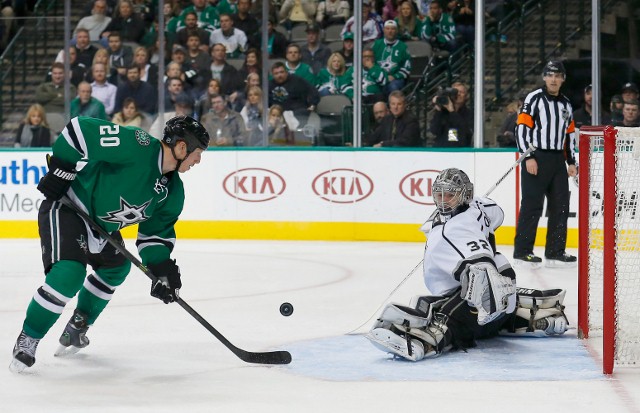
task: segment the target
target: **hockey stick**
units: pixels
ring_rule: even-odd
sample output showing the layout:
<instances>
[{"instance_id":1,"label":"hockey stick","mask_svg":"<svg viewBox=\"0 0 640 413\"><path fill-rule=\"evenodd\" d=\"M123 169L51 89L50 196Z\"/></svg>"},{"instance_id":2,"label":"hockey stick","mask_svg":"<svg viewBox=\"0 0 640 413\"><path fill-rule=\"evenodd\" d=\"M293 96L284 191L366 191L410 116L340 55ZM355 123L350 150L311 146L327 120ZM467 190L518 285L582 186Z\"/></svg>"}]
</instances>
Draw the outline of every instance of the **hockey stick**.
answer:
<instances>
[{"instance_id":1,"label":"hockey stick","mask_svg":"<svg viewBox=\"0 0 640 413\"><path fill-rule=\"evenodd\" d=\"M363 323L354 329L345 334L348 335L353 335L358 330L368 323L369 323L372 318L378 314L381 309L390 298L415 272L418 267L423 264L424 258L411 270L391 292L373 314ZM482 197L488 197L504 180L526 157L528 155L537 149L531 145L510 167L498 180ZM437 213L437 208L431 215L424 225L434 220Z\"/></svg>"},{"instance_id":2,"label":"hockey stick","mask_svg":"<svg viewBox=\"0 0 640 413\"><path fill-rule=\"evenodd\" d=\"M266 364L289 364L291 361L291 354L286 351L260 352L251 352L243 350L235 346L228 340L189 305L183 299L178 297L176 302L239 358L244 361L249 363ZM153 281L158 280L149 269L145 266L122 245L117 242L108 232L95 223L92 218L75 204L68 197L64 196L60 201L80 216L97 232L118 251L129 260L148 277Z\"/></svg>"}]
</instances>

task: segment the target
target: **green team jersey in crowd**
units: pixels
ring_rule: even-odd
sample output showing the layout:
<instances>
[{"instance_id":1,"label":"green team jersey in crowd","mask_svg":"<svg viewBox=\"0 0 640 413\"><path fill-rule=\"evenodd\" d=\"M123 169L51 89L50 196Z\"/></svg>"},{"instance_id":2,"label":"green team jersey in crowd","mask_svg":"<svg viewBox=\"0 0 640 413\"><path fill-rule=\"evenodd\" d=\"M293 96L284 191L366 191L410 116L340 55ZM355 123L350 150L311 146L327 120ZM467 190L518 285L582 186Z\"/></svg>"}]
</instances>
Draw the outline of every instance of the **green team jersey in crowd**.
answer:
<instances>
[{"instance_id":1,"label":"green team jersey in crowd","mask_svg":"<svg viewBox=\"0 0 640 413\"><path fill-rule=\"evenodd\" d=\"M383 38L381 39L377 39L372 47L377 65L381 67L386 72L388 76L392 76L396 79L407 79L411 71L411 57L405 43L397 39L393 43Z\"/></svg>"},{"instance_id":2,"label":"green team jersey in crowd","mask_svg":"<svg viewBox=\"0 0 640 413\"><path fill-rule=\"evenodd\" d=\"M214 30L220 28L220 22L218 10L213 6L207 6L200 12L197 11L193 5L185 8L180 15L176 28L176 32L185 26L184 20L187 13L190 12L195 12L198 16L198 27L202 28L210 32Z\"/></svg>"},{"instance_id":3,"label":"green team jersey in crowd","mask_svg":"<svg viewBox=\"0 0 640 413\"><path fill-rule=\"evenodd\" d=\"M440 20L437 22L432 22L430 18L425 18L422 27L422 38L428 41L433 36L435 36L438 43L443 44L447 43L455 39L456 33L455 24L451 16L446 13L442 13Z\"/></svg>"},{"instance_id":4,"label":"green team jersey in crowd","mask_svg":"<svg viewBox=\"0 0 640 413\"><path fill-rule=\"evenodd\" d=\"M235 3L231 3L227 0L222 0L218 3L217 8L217 10L219 14L225 14L232 15L237 14L238 10L238 5L237 0Z\"/></svg>"},{"instance_id":5,"label":"green team jersey in crowd","mask_svg":"<svg viewBox=\"0 0 640 413\"><path fill-rule=\"evenodd\" d=\"M421 20L416 16L414 26L412 30L409 28L401 24L401 17L397 16L395 20L398 25L398 38L403 41L412 40L412 38L420 38L422 33L422 28L423 24Z\"/></svg>"},{"instance_id":6,"label":"green team jersey in crowd","mask_svg":"<svg viewBox=\"0 0 640 413\"><path fill-rule=\"evenodd\" d=\"M97 224L110 233L134 224L139 224L137 245L143 263L158 262L168 259L176 237L174 227L183 208L184 200L183 184L177 172L166 175L162 174L163 152L161 142L140 128L120 126L107 121L84 117L75 117L64 129L52 149L55 157L77 165L78 173L68 193L70 198L84 209Z\"/></svg>"},{"instance_id":7,"label":"green team jersey in crowd","mask_svg":"<svg viewBox=\"0 0 640 413\"><path fill-rule=\"evenodd\" d=\"M294 74L304 79L309 82L311 86L315 85L316 81L315 80L315 76L312 69L308 64L301 62L300 61L298 65L295 69L291 69L288 62L285 62L286 69L290 74Z\"/></svg>"},{"instance_id":8,"label":"green team jersey in crowd","mask_svg":"<svg viewBox=\"0 0 640 413\"><path fill-rule=\"evenodd\" d=\"M369 69L363 67L362 74L362 96L369 96L382 93L384 87L388 81L386 72L376 64ZM351 67L344 76L353 79L353 67ZM348 90L346 94L349 98L353 99L353 87Z\"/></svg>"},{"instance_id":9,"label":"green team jersey in crowd","mask_svg":"<svg viewBox=\"0 0 640 413\"><path fill-rule=\"evenodd\" d=\"M347 71L343 75L339 76L334 75L326 68L322 68L316 77L316 81L315 85L318 90L327 89L329 90L331 94L348 94L349 89L353 88L352 72ZM353 93L351 90L351 96Z\"/></svg>"}]
</instances>

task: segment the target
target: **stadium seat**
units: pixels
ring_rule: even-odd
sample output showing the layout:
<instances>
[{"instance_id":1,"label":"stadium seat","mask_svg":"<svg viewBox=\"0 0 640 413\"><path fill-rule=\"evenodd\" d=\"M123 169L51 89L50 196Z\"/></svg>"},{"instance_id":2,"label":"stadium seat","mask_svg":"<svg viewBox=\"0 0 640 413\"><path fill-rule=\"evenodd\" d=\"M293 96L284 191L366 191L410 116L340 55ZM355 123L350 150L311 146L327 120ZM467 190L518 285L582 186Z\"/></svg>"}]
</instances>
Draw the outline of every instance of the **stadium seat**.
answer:
<instances>
[{"instance_id":1,"label":"stadium seat","mask_svg":"<svg viewBox=\"0 0 640 413\"><path fill-rule=\"evenodd\" d=\"M419 57L430 57L432 54L432 49L430 44L424 41L406 41L405 43L411 56L414 58Z\"/></svg>"},{"instance_id":2,"label":"stadium seat","mask_svg":"<svg viewBox=\"0 0 640 413\"><path fill-rule=\"evenodd\" d=\"M331 50L332 53L335 52L342 50L343 46L343 42L340 40L336 40L338 41L333 41L329 43L328 43L327 47Z\"/></svg>"},{"instance_id":3,"label":"stadium seat","mask_svg":"<svg viewBox=\"0 0 640 413\"><path fill-rule=\"evenodd\" d=\"M327 27L324 31L324 39L323 39L325 43L330 43L336 41L342 41L341 32L344 26L342 25L337 24L335 25L331 25Z\"/></svg>"},{"instance_id":4,"label":"stadium seat","mask_svg":"<svg viewBox=\"0 0 640 413\"><path fill-rule=\"evenodd\" d=\"M227 63L228 63L236 69L239 70L241 69L244 63L244 59L227 59Z\"/></svg>"},{"instance_id":5,"label":"stadium seat","mask_svg":"<svg viewBox=\"0 0 640 413\"><path fill-rule=\"evenodd\" d=\"M345 107L351 106L351 101L346 95L329 95L321 98L316 108L316 112L320 119L320 128L319 145L326 146L344 146L344 141L342 120Z\"/></svg>"}]
</instances>

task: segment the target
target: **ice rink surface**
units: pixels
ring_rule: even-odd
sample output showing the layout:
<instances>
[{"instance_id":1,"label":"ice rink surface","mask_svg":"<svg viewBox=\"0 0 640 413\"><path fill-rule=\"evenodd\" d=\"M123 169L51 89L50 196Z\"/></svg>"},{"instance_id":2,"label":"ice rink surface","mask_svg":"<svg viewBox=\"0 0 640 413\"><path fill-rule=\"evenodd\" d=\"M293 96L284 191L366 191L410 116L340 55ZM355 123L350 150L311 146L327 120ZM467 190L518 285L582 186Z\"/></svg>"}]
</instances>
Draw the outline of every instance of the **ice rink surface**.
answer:
<instances>
[{"instance_id":1,"label":"ice rink surface","mask_svg":"<svg viewBox=\"0 0 640 413\"><path fill-rule=\"evenodd\" d=\"M26 308L37 287L43 283L38 240L0 240L0 341L5 367L0 369L0 413L37 412L383 412L399 411L460 412L640 412L640 369L617 369L612 378L601 375L599 340L578 340L574 329L561 338L500 338L479 342L479 347L416 363L396 360L374 348L360 333L366 332L390 293L422 259L422 243L381 243L246 241L178 241L175 254L182 273L183 285L180 296L234 344L248 351L287 350L293 354L290 366L262 366L243 363L178 305L165 305L149 296L150 281L135 268L90 332L91 346L68 358L53 357L58 338L75 306L75 299L39 346L36 365L19 375L8 371L12 347L20 331ZM567 288L566 312L573 327L577 318L577 269L542 269L534 270L517 269L519 286L542 289ZM389 301L407 304L412 296L426 293L419 268L393 295ZM295 307L291 317L281 316L279 306L288 301ZM509 247L499 248L508 257L512 255ZM129 249L134 250L134 241L126 240Z\"/></svg>"}]
</instances>

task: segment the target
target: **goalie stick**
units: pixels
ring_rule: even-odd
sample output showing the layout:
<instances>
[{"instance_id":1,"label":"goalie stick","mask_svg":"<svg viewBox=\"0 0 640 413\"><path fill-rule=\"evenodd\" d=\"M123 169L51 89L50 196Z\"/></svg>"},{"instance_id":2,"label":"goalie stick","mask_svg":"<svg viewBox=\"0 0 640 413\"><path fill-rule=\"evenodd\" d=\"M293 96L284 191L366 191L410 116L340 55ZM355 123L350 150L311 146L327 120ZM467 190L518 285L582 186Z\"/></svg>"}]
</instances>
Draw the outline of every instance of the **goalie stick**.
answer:
<instances>
[{"instance_id":1,"label":"goalie stick","mask_svg":"<svg viewBox=\"0 0 640 413\"><path fill-rule=\"evenodd\" d=\"M248 363L265 364L289 364L292 358L290 353L286 351L258 352L250 352L239 348L234 345L223 335L217 330L180 297L175 300L182 308L194 318L240 359ZM60 201L80 216L109 243L129 260L148 277L153 281L158 280L149 269L123 246L116 241L107 231L102 228L86 213L70 200L67 196L63 196Z\"/></svg>"},{"instance_id":2,"label":"goalie stick","mask_svg":"<svg viewBox=\"0 0 640 413\"><path fill-rule=\"evenodd\" d=\"M376 316L382 308L396 291L411 277L424 261L423 259L411 270L391 292L387 297L371 316L367 320L357 327L346 333L346 335L350 335L359 334L355 332L370 322L372 318ZM517 160L509 168L490 189L485 192L484 197L488 197L504 180L511 172L514 169L531 153L537 149L531 145L525 152L521 154ZM431 215L423 225L434 220L437 214L437 207Z\"/></svg>"}]
</instances>

